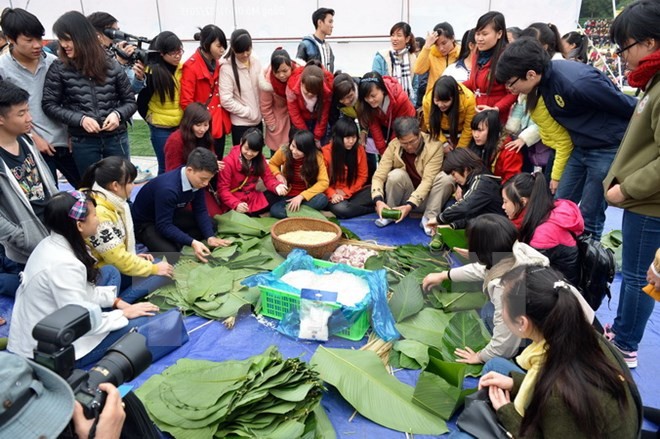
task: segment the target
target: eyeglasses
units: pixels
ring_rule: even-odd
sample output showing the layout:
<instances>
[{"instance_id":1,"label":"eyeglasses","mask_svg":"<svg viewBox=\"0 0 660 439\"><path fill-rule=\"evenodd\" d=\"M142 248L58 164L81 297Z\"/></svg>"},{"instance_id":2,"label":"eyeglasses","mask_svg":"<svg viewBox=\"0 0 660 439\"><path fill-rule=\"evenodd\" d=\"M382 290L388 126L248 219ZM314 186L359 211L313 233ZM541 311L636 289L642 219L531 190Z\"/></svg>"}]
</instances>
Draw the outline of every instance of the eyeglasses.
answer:
<instances>
[{"instance_id":1,"label":"eyeglasses","mask_svg":"<svg viewBox=\"0 0 660 439\"><path fill-rule=\"evenodd\" d=\"M417 135L414 139L407 142L405 142L400 139L399 140L401 146L404 147L413 146L419 141L420 137L418 136Z\"/></svg>"},{"instance_id":2,"label":"eyeglasses","mask_svg":"<svg viewBox=\"0 0 660 439\"><path fill-rule=\"evenodd\" d=\"M165 54L174 57L178 56L182 56L183 52L184 54L184 50L185 49L181 48L177 50L176 51L168 52Z\"/></svg>"},{"instance_id":3,"label":"eyeglasses","mask_svg":"<svg viewBox=\"0 0 660 439\"><path fill-rule=\"evenodd\" d=\"M510 89L511 88L522 78L518 77L515 80L511 81L505 83L505 87Z\"/></svg>"},{"instance_id":4,"label":"eyeglasses","mask_svg":"<svg viewBox=\"0 0 660 439\"><path fill-rule=\"evenodd\" d=\"M621 56L624 52L630 49L636 45L640 43L640 41L636 41L631 44L623 48L619 48L615 53L618 55L616 56Z\"/></svg>"}]
</instances>

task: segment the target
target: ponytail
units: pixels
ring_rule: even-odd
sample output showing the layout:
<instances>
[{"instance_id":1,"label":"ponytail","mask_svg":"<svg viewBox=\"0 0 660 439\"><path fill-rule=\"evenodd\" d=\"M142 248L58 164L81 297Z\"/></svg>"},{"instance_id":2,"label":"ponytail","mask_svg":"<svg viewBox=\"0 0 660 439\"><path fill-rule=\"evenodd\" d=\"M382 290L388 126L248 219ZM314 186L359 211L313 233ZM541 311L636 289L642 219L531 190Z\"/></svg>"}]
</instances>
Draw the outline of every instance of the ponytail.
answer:
<instances>
[{"instance_id":1,"label":"ponytail","mask_svg":"<svg viewBox=\"0 0 660 439\"><path fill-rule=\"evenodd\" d=\"M602 437L603 426L606 421L603 404L594 392L594 388L609 394L616 399L621 410L625 409L628 404L623 375L606 355L601 344L607 341L600 339L586 318L577 297L575 288L564 282L561 274L549 267L521 266L513 269L501 278L504 289L502 301L510 320L514 322L522 316L527 317L546 342L546 357L535 384L530 404L525 411L519 432L513 433L522 436L528 436L539 430L551 396L556 396L562 399L567 408L567 412L573 415L582 434L586 437L595 438Z\"/></svg>"}]
</instances>

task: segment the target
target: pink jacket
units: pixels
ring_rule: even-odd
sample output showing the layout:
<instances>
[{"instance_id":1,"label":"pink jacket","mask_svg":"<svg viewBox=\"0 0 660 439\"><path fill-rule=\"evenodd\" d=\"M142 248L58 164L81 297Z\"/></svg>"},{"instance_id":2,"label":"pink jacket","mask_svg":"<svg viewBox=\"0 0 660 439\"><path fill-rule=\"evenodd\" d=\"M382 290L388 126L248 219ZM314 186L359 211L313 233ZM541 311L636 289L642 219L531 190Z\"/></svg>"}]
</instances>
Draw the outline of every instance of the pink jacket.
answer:
<instances>
[{"instance_id":1,"label":"pink jacket","mask_svg":"<svg viewBox=\"0 0 660 439\"><path fill-rule=\"evenodd\" d=\"M551 212L548 220L537 227L529 246L538 249L547 249L552 248L558 245L563 245L571 247L575 246L576 242L571 232L577 236L581 235L584 230L584 221L578 206L571 201L561 199L555 201L555 207Z\"/></svg>"},{"instance_id":2,"label":"pink jacket","mask_svg":"<svg viewBox=\"0 0 660 439\"><path fill-rule=\"evenodd\" d=\"M259 124L262 120L259 101L259 88L258 84L261 73L261 66L257 58L253 54L249 61L249 67L238 62L238 76L240 79L240 94L233 72L231 61L225 58L221 58L220 63L221 64L219 76L219 94L222 107L230 113L231 122L233 126L254 126Z\"/></svg>"},{"instance_id":3,"label":"pink jacket","mask_svg":"<svg viewBox=\"0 0 660 439\"><path fill-rule=\"evenodd\" d=\"M271 81L271 68L269 65L259 77L260 101L260 107L263 117L265 125L264 129L266 145L274 152L283 145L288 144L290 125L290 119L287 104L286 96L279 96L274 90ZM294 64L294 70L299 68ZM273 132L268 127L274 127Z\"/></svg>"}]
</instances>

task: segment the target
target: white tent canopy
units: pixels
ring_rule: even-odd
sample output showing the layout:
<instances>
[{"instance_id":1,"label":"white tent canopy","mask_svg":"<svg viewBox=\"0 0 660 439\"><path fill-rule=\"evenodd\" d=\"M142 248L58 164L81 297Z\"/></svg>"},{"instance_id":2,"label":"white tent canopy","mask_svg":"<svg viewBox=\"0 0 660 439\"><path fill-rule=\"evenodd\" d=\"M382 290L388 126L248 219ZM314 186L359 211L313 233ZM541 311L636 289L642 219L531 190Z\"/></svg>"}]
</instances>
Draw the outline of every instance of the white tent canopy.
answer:
<instances>
[{"instance_id":1,"label":"white tent canopy","mask_svg":"<svg viewBox=\"0 0 660 439\"><path fill-rule=\"evenodd\" d=\"M525 27L535 21L554 23L563 33L576 29L581 0L528 0L521 2L498 0L468 0L463 2L435 0L378 0L371 1L337 0L318 1L288 0L268 1L258 0L134 0L56 0L0 0L0 7L12 6L27 9L38 17L46 28L46 38L52 38L52 24L63 12L76 9L87 15L96 11L106 11L118 19L122 30L135 35L153 37L162 30L174 31L186 44L186 50L190 53L197 45L191 38L198 28L212 22L222 28L228 37L235 28L246 28L255 40L254 49L262 63L266 63L273 49L281 45L294 56L300 37L313 32L311 13L320 6L332 8L336 11L334 32L331 39L336 57L336 67L357 75L369 71L375 51L388 46L388 34L392 24L402 20L410 23L415 35L424 37L435 24L444 21L451 23L459 40L465 30L474 27L479 16L490 10L497 10L505 14L507 26Z\"/></svg>"}]
</instances>

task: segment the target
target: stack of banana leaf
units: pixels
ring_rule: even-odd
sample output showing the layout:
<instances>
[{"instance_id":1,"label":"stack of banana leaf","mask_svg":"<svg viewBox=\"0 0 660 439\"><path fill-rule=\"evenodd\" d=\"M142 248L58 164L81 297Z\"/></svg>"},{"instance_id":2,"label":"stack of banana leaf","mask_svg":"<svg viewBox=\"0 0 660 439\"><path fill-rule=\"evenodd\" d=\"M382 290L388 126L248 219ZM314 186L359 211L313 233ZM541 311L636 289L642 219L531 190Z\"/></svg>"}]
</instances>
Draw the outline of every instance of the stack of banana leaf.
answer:
<instances>
[{"instance_id":1,"label":"stack of banana leaf","mask_svg":"<svg viewBox=\"0 0 660 439\"><path fill-rule=\"evenodd\" d=\"M144 404L151 418L161 430L168 432L176 438L280 438L284 439L299 438L309 439L334 437L334 432L320 403L323 387L317 372L298 358L284 359L275 347L271 347L262 354L240 361L215 362L202 360L182 359L159 375L152 376L135 392Z\"/></svg>"}]
</instances>

